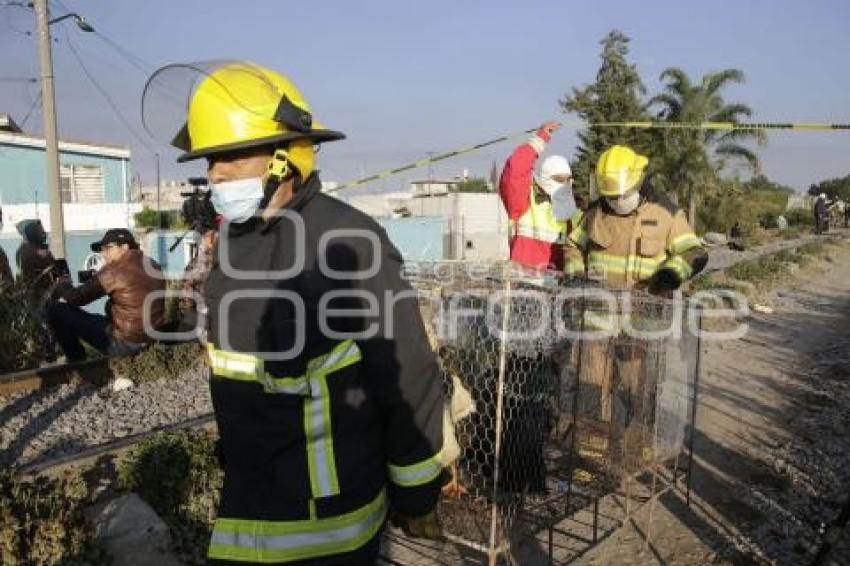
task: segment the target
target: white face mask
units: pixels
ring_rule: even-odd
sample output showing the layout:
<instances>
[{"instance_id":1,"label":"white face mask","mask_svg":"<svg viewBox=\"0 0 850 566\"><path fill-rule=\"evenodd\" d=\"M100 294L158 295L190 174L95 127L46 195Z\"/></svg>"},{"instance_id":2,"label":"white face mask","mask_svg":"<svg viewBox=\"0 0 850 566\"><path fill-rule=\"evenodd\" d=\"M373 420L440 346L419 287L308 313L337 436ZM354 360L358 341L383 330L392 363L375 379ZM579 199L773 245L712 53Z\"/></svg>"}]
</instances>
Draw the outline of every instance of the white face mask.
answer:
<instances>
[{"instance_id":1,"label":"white face mask","mask_svg":"<svg viewBox=\"0 0 850 566\"><path fill-rule=\"evenodd\" d=\"M246 222L256 213L264 196L264 187L265 183L263 176L211 184L211 201L217 212L221 214L227 222L238 223Z\"/></svg>"},{"instance_id":2,"label":"white face mask","mask_svg":"<svg viewBox=\"0 0 850 566\"><path fill-rule=\"evenodd\" d=\"M639 191L634 191L626 196L616 197L605 197L608 204L615 213L619 215L627 215L632 213L638 206L640 202L640 195Z\"/></svg>"},{"instance_id":3,"label":"white face mask","mask_svg":"<svg viewBox=\"0 0 850 566\"><path fill-rule=\"evenodd\" d=\"M553 207L553 214L557 220L567 220L573 215L576 209L575 201L571 189L572 183L570 182L558 189L551 195L551 199Z\"/></svg>"}]
</instances>

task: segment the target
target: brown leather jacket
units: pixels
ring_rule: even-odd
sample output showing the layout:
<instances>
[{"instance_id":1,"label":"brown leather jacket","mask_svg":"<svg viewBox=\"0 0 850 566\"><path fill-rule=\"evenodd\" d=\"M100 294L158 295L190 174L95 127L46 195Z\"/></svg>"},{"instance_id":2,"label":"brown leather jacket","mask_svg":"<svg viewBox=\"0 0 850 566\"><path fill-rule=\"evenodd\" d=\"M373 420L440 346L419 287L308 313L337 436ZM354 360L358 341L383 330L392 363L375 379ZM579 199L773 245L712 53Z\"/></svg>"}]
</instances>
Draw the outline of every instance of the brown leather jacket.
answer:
<instances>
[{"instance_id":1,"label":"brown leather jacket","mask_svg":"<svg viewBox=\"0 0 850 566\"><path fill-rule=\"evenodd\" d=\"M151 274L160 272L160 267L152 260L144 256L141 251L130 249L119 261L105 265L90 281L78 287L66 287L57 292L58 297L62 298L71 305L80 306L90 303L105 295L109 295L106 311L111 324L112 336L117 339L135 343L146 343L151 341L144 328L144 301L150 292L165 290L165 278ZM150 302L149 320L154 329L162 326L164 315L164 296Z\"/></svg>"}]
</instances>

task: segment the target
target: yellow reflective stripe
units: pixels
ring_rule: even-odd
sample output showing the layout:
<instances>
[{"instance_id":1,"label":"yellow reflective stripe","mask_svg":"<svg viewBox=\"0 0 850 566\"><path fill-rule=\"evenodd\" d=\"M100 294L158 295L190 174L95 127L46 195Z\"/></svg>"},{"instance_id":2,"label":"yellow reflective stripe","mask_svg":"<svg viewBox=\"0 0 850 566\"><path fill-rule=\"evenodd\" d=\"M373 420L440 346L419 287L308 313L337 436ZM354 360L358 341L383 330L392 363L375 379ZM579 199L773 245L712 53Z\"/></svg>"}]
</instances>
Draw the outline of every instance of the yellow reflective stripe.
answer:
<instances>
[{"instance_id":1,"label":"yellow reflective stripe","mask_svg":"<svg viewBox=\"0 0 850 566\"><path fill-rule=\"evenodd\" d=\"M542 227L521 222L516 225L515 235L527 237L551 243L563 243L563 232L556 232Z\"/></svg>"},{"instance_id":2,"label":"yellow reflective stripe","mask_svg":"<svg viewBox=\"0 0 850 566\"><path fill-rule=\"evenodd\" d=\"M304 421L308 467L312 494L314 498L325 497L339 494L340 490L336 471L330 411L330 401L325 374L311 381L311 390L314 386L319 389L319 396L306 398L304 406Z\"/></svg>"},{"instance_id":3,"label":"yellow reflective stripe","mask_svg":"<svg viewBox=\"0 0 850 566\"><path fill-rule=\"evenodd\" d=\"M251 381L256 380L258 371L257 366L257 359L252 356L235 352L228 352L220 350L216 350L212 344L207 344L207 351L211 367L216 374L236 380Z\"/></svg>"},{"instance_id":4,"label":"yellow reflective stripe","mask_svg":"<svg viewBox=\"0 0 850 566\"><path fill-rule=\"evenodd\" d=\"M686 261L682 257L677 255L678 256L673 256L666 260L662 266L664 268L671 269L674 271L684 280L690 277L692 270Z\"/></svg>"},{"instance_id":5,"label":"yellow reflective stripe","mask_svg":"<svg viewBox=\"0 0 850 566\"><path fill-rule=\"evenodd\" d=\"M362 356L359 348L356 343L351 340L345 340L337 345L328 353L313 359L308 364L308 372L320 371L325 374L331 373L361 360Z\"/></svg>"},{"instance_id":6,"label":"yellow reflective stripe","mask_svg":"<svg viewBox=\"0 0 850 566\"><path fill-rule=\"evenodd\" d=\"M362 357L361 351L355 342L347 340L340 343L329 353L315 358L308 363L308 372L311 396L305 399L304 410L304 421L307 459L312 495L316 498L338 495L340 491L335 461L330 400L327 379L330 374L360 361Z\"/></svg>"},{"instance_id":7,"label":"yellow reflective stripe","mask_svg":"<svg viewBox=\"0 0 850 566\"><path fill-rule=\"evenodd\" d=\"M210 344L207 348L211 367L216 376L241 381L254 381L260 383L267 393L284 393L302 395L307 395L310 390L309 378L307 374L293 377L274 377L265 372L263 360L251 355L238 352L219 350ZM359 361L362 357L356 344L349 339L340 343L330 352L308 361L308 373L314 368L327 374Z\"/></svg>"},{"instance_id":8,"label":"yellow reflective stripe","mask_svg":"<svg viewBox=\"0 0 850 566\"><path fill-rule=\"evenodd\" d=\"M584 314L585 329L595 331L613 331L619 327L619 323L617 314L601 311L586 311Z\"/></svg>"},{"instance_id":9,"label":"yellow reflective stripe","mask_svg":"<svg viewBox=\"0 0 850 566\"><path fill-rule=\"evenodd\" d=\"M586 232L583 227L578 227L572 231L569 237L580 249L584 249L586 247L588 240L588 236Z\"/></svg>"},{"instance_id":10,"label":"yellow reflective stripe","mask_svg":"<svg viewBox=\"0 0 850 566\"><path fill-rule=\"evenodd\" d=\"M576 259L576 258L567 257L565 261L565 265L564 270L566 274L571 275L576 275L584 273L585 269L584 261L580 258Z\"/></svg>"},{"instance_id":11,"label":"yellow reflective stripe","mask_svg":"<svg viewBox=\"0 0 850 566\"><path fill-rule=\"evenodd\" d=\"M702 246L702 244L699 238L692 232L688 232L680 235L674 238L671 243L671 254L680 254L693 248Z\"/></svg>"},{"instance_id":12,"label":"yellow reflective stripe","mask_svg":"<svg viewBox=\"0 0 850 566\"><path fill-rule=\"evenodd\" d=\"M442 450L435 455L415 464L403 466L388 464L388 471L390 479L394 484L404 487L410 487L423 485L432 481L439 476L443 468L441 461L442 454Z\"/></svg>"},{"instance_id":13,"label":"yellow reflective stripe","mask_svg":"<svg viewBox=\"0 0 850 566\"><path fill-rule=\"evenodd\" d=\"M539 203L535 201L533 188L529 196L529 209L514 223L514 234L520 236L531 238L549 243L563 244L565 240L566 222L557 220L554 216L551 202L547 201Z\"/></svg>"},{"instance_id":14,"label":"yellow reflective stripe","mask_svg":"<svg viewBox=\"0 0 850 566\"><path fill-rule=\"evenodd\" d=\"M387 510L386 490L382 490L374 500L361 508L335 517L294 521L266 521L220 518L216 520L211 539L208 555L211 559L234 560L262 563L289 562L354 551L362 546L376 535L385 521Z\"/></svg>"},{"instance_id":15,"label":"yellow reflective stripe","mask_svg":"<svg viewBox=\"0 0 850 566\"><path fill-rule=\"evenodd\" d=\"M286 393L304 396L303 418L306 441L306 454L313 497L324 497L339 494L340 490L335 461L331 415L330 396L327 381L330 374L361 361L362 354L355 341L346 340L336 345L331 351L310 360L307 365L307 374L295 377L273 377L264 371L263 360L247 354L217 350L211 345L207 347L215 376L242 381L259 382L267 393Z\"/></svg>"},{"instance_id":16,"label":"yellow reflective stripe","mask_svg":"<svg viewBox=\"0 0 850 566\"><path fill-rule=\"evenodd\" d=\"M599 270L616 274L623 275L630 273L635 273L642 278L650 277L658 268L664 260L664 256L660 256L655 258L648 258L634 255L626 256L618 256L591 251L588 255L588 270L591 271Z\"/></svg>"}]
</instances>

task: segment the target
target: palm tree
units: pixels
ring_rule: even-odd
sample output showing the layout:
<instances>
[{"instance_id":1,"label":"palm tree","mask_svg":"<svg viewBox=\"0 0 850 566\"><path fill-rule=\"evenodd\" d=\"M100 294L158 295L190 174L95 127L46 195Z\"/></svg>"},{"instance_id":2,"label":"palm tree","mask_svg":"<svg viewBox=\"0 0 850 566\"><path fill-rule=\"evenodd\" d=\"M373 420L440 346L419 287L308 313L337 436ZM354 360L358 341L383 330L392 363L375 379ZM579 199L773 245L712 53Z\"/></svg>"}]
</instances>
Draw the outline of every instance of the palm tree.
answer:
<instances>
[{"instance_id":1,"label":"palm tree","mask_svg":"<svg viewBox=\"0 0 850 566\"><path fill-rule=\"evenodd\" d=\"M653 170L656 181L661 188L677 196L680 202L688 200L691 219L693 223L697 201L715 189L719 172L729 164L742 162L756 173L760 166L758 157L745 143L753 141L760 145L765 142L764 131L755 130L673 129L655 131ZM658 120L673 122L737 122L752 115L750 107L740 103L726 103L720 91L730 83L742 83L745 75L738 69L728 69L704 75L697 85L681 68L668 68L661 73L660 80L665 83L663 92L649 99L649 108L657 108Z\"/></svg>"}]
</instances>

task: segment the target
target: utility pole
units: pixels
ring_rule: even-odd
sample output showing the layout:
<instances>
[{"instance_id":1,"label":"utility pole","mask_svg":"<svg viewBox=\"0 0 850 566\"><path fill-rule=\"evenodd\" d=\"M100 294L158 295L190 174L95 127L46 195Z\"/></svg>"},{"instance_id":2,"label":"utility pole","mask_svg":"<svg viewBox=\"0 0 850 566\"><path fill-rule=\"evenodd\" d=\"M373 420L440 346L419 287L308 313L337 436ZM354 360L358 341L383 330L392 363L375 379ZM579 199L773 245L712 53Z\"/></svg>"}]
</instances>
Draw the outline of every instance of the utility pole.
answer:
<instances>
[{"instance_id":1,"label":"utility pole","mask_svg":"<svg viewBox=\"0 0 850 566\"><path fill-rule=\"evenodd\" d=\"M33 0L33 6L35 10L41 73L41 82L47 173L47 190L50 214L49 247L55 258L60 259L66 258L64 221L60 183L60 169L54 92L53 71L47 0Z\"/></svg>"},{"instance_id":2,"label":"utility pole","mask_svg":"<svg viewBox=\"0 0 850 566\"><path fill-rule=\"evenodd\" d=\"M159 153L155 153L156 163L156 180L157 186L156 191L156 195L157 223L156 221L157 230L162 230L163 228L161 205L161 185L160 162L160 158Z\"/></svg>"}]
</instances>

